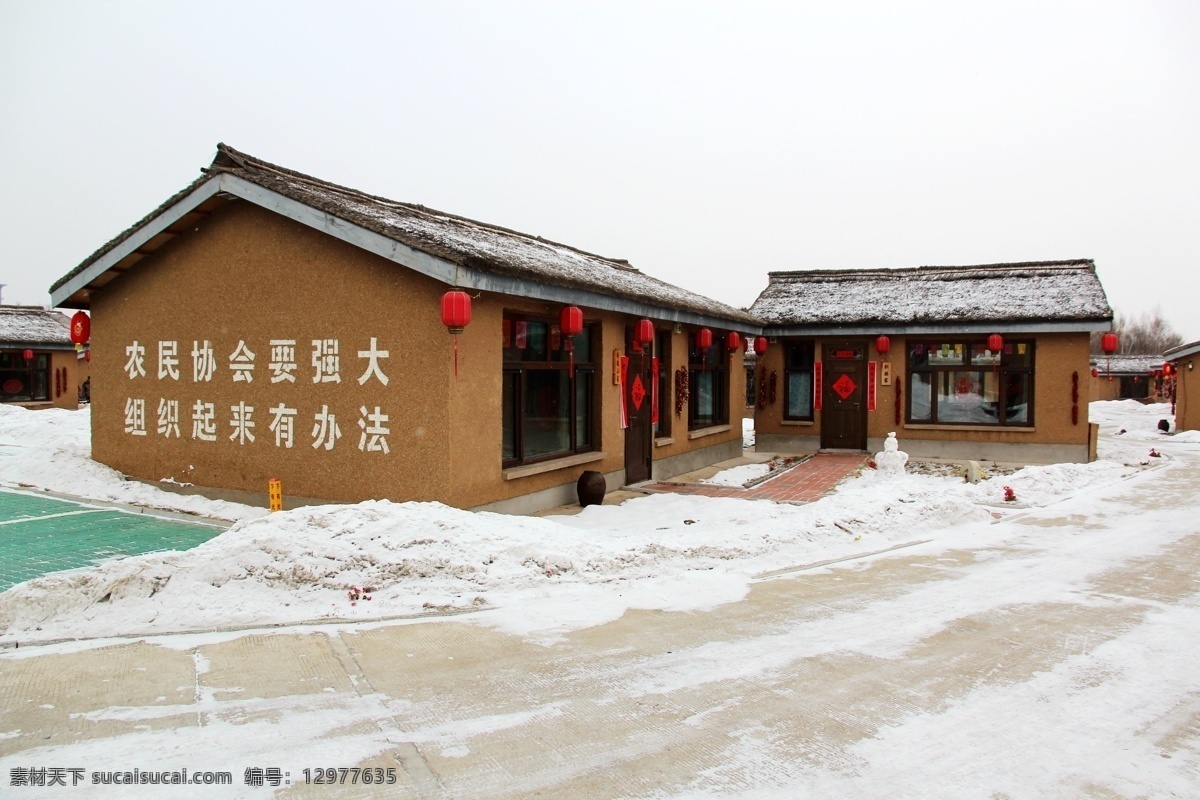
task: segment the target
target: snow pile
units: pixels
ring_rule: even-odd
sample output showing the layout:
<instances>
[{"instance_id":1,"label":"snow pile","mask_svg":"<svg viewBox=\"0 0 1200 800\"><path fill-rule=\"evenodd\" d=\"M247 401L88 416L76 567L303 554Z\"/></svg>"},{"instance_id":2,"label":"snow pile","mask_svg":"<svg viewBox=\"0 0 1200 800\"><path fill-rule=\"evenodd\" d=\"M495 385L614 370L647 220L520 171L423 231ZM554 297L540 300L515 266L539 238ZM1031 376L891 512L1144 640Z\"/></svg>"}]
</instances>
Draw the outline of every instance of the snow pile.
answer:
<instances>
[{"instance_id":1,"label":"snow pile","mask_svg":"<svg viewBox=\"0 0 1200 800\"><path fill-rule=\"evenodd\" d=\"M1110 435L1122 442L1139 442L1200 444L1200 431L1176 431L1174 416L1169 403L1144 404L1131 399L1109 401L1096 401L1089 404L1089 420L1099 424L1102 434ZM1169 424L1169 434L1159 429L1159 423L1165 419Z\"/></svg>"},{"instance_id":2,"label":"snow pile","mask_svg":"<svg viewBox=\"0 0 1200 800\"><path fill-rule=\"evenodd\" d=\"M911 475L883 481L871 469L808 506L656 493L615 506L591 506L575 516L535 518L468 512L433 503L366 502L355 505L314 506L243 521L193 550L142 555L35 579L0 593L0 643L331 621L357 621L492 607L489 622L513 630L567 630L603 623L633 608L700 608L740 599L758 574L889 548L920 539L969 534L971 524L985 524L1007 509L1049 503L1087 487L1117 481L1139 468L1112 461L1028 468L971 485L954 476ZM162 505L209 501L166 494L152 487L120 481L120 475L86 459L86 412L36 413L5 409L0 410L0 442L18 439L29 446L0 461L0 474L6 479L35 472L44 483L65 492ZM1012 487L1019 502L1005 503L1005 487ZM25 459L15 474L9 462Z\"/></svg>"},{"instance_id":3,"label":"snow pile","mask_svg":"<svg viewBox=\"0 0 1200 800\"><path fill-rule=\"evenodd\" d=\"M710 485L732 487L741 487L749 482L766 476L770 471L770 465L766 463L759 464L747 464L723 470L709 478L700 480L701 483Z\"/></svg>"},{"instance_id":4,"label":"snow pile","mask_svg":"<svg viewBox=\"0 0 1200 800\"><path fill-rule=\"evenodd\" d=\"M190 513L224 520L243 520L265 515L264 509L196 496L176 495L139 482L127 481L122 474L91 459L90 430L90 408L78 410L52 409L32 411L18 406L0 405L0 485L29 487L94 499Z\"/></svg>"},{"instance_id":5,"label":"snow pile","mask_svg":"<svg viewBox=\"0 0 1200 800\"><path fill-rule=\"evenodd\" d=\"M746 418L742 420L743 444L743 450L754 449L756 441L755 422L753 418Z\"/></svg>"}]
</instances>

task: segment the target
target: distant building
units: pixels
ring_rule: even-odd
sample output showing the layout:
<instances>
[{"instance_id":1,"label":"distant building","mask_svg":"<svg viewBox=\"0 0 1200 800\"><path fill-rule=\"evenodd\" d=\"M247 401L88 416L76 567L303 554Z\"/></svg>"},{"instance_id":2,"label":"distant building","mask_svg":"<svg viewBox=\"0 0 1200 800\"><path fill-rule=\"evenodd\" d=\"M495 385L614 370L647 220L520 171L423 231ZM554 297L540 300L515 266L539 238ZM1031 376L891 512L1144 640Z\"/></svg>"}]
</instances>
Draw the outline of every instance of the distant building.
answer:
<instances>
[{"instance_id":1,"label":"distant building","mask_svg":"<svg viewBox=\"0 0 1200 800\"><path fill-rule=\"evenodd\" d=\"M86 351L77 351L70 339L70 320L61 313L44 309L39 306L10 306L0 306L0 402L20 405L33 408L53 406L72 409L77 406L89 373Z\"/></svg>"},{"instance_id":2,"label":"distant building","mask_svg":"<svg viewBox=\"0 0 1200 800\"><path fill-rule=\"evenodd\" d=\"M1200 360L1200 340L1167 350L1163 355L1164 360L1173 366L1175 414L1176 430L1200 430L1200 369L1196 368Z\"/></svg>"},{"instance_id":3,"label":"distant building","mask_svg":"<svg viewBox=\"0 0 1200 800\"><path fill-rule=\"evenodd\" d=\"M915 456L1039 463L1089 460L1095 448L1088 422L1089 333L1111 328L1112 313L1091 260L956 267L924 267L907 269L772 272L767 287L751 308L773 343L759 365L759 378L779 385L778 402L760 408L756 420L756 449L770 451L813 451L819 449L880 450L888 432L896 431L906 451Z\"/></svg>"},{"instance_id":4,"label":"distant building","mask_svg":"<svg viewBox=\"0 0 1200 800\"><path fill-rule=\"evenodd\" d=\"M1164 356L1155 354L1134 355L1091 356L1090 399L1095 401L1125 399L1149 400L1161 398L1164 384L1161 373L1164 363Z\"/></svg>"}]
</instances>

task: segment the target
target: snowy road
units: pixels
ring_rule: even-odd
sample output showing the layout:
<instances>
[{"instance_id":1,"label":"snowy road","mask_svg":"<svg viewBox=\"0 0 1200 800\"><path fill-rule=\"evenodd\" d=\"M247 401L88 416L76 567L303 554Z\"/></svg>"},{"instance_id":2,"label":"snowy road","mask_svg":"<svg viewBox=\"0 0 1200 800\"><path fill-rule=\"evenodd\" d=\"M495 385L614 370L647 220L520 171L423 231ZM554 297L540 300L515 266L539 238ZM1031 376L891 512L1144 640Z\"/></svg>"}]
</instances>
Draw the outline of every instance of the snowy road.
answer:
<instances>
[{"instance_id":1,"label":"snowy road","mask_svg":"<svg viewBox=\"0 0 1200 800\"><path fill-rule=\"evenodd\" d=\"M229 770L234 787L143 787L144 796L262 796L270 790L243 786L246 767L280 767L294 783L279 796L366 797L383 795L375 786L301 786L305 767L392 767L399 778L388 797L864 797L961 798L1194 797L1200 784L1200 501L1200 447L1182 445L1170 465L992 525L971 525L956 536L882 555L758 581L743 600L695 612L639 611L541 643L488 626L488 612L441 622L244 635L177 636L73 653L8 653L0 662L0 769L81 766L88 770L179 768ZM21 796L131 796L127 786L21 789Z\"/></svg>"}]
</instances>

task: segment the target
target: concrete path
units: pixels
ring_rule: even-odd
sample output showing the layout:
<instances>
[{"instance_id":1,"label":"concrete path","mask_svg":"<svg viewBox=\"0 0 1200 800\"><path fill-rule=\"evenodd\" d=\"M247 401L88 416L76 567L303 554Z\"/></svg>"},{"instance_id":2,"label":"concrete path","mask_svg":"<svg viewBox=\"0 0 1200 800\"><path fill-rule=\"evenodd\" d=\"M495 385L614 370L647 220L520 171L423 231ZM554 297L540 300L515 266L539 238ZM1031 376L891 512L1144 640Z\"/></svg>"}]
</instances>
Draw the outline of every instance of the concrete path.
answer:
<instances>
[{"instance_id":1,"label":"concrete path","mask_svg":"<svg viewBox=\"0 0 1200 800\"><path fill-rule=\"evenodd\" d=\"M981 548L921 546L832 568L799 571L756 583L746 599L701 613L629 612L617 621L540 644L457 620L333 632L301 631L210 640L176 637L65 654L7 653L0 657L0 783L9 797L267 797L271 789L245 786L246 768L280 769L279 797L586 798L698 796L835 797L1185 797L1200 784L1200 683L1153 706L1137 730L1091 731L1086 713L1073 723L1071 702L1142 703L1101 667L1076 669L1079 695L1044 682L1067 665L1090 664L1106 646L1138 634L1163 609L1197 608L1200 530L1131 552L1124 540L1170 520L1197 519L1200 469L1194 465L1149 473L1113 489L1103 500L1070 501L985 529L1004 533ZM54 766L99 770L178 767L231 772L234 786L183 788L8 788L13 769ZM394 786L303 785L303 769L365 767L394 770ZM953 735L896 748L894 768L872 750L913 720L950 720ZM959 750L979 738L1023 757L990 767L975 762L987 747ZM964 716L965 698L995 692L998 711L981 719ZM1156 782L1134 792L1112 775L1118 772ZM1181 629L1162 648L1200 649ZM1028 703L1030 720L1001 710L1015 701ZM1067 770L1060 784L1032 785L1054 769Z\"/></svg>"}]
</instances>

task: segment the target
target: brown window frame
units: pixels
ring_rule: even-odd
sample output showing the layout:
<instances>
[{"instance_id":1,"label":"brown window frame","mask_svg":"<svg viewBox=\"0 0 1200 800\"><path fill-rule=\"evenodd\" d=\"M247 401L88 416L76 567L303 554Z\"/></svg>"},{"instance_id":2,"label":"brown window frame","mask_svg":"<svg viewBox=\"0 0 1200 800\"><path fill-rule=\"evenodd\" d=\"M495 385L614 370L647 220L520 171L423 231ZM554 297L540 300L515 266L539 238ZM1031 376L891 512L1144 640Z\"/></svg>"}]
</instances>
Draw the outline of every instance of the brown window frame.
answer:
<instances>
[{"instance_id":1,"label":"brown window frame","mask_svg":"<svg viewBox=\"0 0 1200 800\"><path fill-rule=\"evenodd\" d=\"M50 374L51 358L49 353L36 351L32 362L26 362L22 351L0 353L0 384L20 377L24 388L28 388L28 397L16 393L10 398L0 394L1 402L17 403L22 402L42 402L52 400L50 384ZM36 392L39 376L41 392Z\"/></svg>"},{"instance_id":2,"label":"brown window frame","mask_svg":"<svg viewBox=\"0 0 1200 800\"><path fill-rule=\"evenodd\" d=\"M502 340L503 378L501 403L502 431L511 414L513 434L512 457L506 455L503 434L501 460L503 468L533 464L599 450L597 362L596 358L599 351L599 324L585 321L584 329L589 339L588 361L575 358L573 376L563 340L556 349L551 346L558 335L559 325L556 319L525 314L504 312L503 321L515 331L517 322L546 324L546 359L511 359ZM528 457L524 455L528 444L525 428L528 421L525 404L530 374L545 372L566 373L568 381L569 407L567 414L569 447L565 450ZM586 443L580 444L576 418L580 383L587 383L590 408L586 418ZM509 380L514 381L511 393L506 392Z\"/></svg>"},{"instance_id":3,"label":"brown window frame","mask_svg":"<svg viewBox=\"0 0 1200 800\"><path fill-rule=\"evenodd\" d=\"M987 429L1032 428L1035 424L1036 392L1036 341L1032 339L1006 339L999 364L975 363L973 354L976 347L986 349L986 339L964 337L929 339L923 337L906 343L908 375L905 379L905 418L907 424L918 425L972 427ZM958 372L982 375L987 372L995 372L997 387L1008 387L1009 377L1024 377L1026 395L1026 419L1008 422L1008 405L1000 402L996 402L996 422L983 422L972 420L938 420L939 383L944 382L949 374ZM929 375L929 419L913 419L914 388L913 382L916 375ZM928 353L940 348L941 344L948 344L951 349L961 345L963 356L961 364L929 365ZM1027 364L1016 363L1021 345L1027 349ZM919 347L925 351L920 354L916 353Z\"/></svg>"},{"instance_id":4,"label":"brown window frame","mask_svg":"<svg viewBox=\"0 0 1200 800\"><path fill-rule=\"evenodd\" d=\"M815 421L815 404L813 400L813 378L815 358L815 340L807 340L796 340L784 342L783 354L784 360L784 366L783 419L790 421ZM809 410L807 415L796 415L791 413L791 374L807 374L809 378ZM802 349L807 351L807 364L803 364L803 358L794 358L795 353Z\"/></svg>"},{"instance_id":5,"label":"brown window frame","mask_svg":"<svg viewBox=\"0 0 1200 800\"><path fill-rule=\"evenodd\" d=\"M697 430L729 424L730 392L728 374L728 359L722 335L717 335L714 331L712 344L708 349L703 359L696 348L694 334L688 337L689 347L688 361L689 377L688 431ZM699 402L699 396L697 376L710 373L713 377L713 388L714 410L711 421L698 421L697 407Z\"/></svg>"}]
</instances>

